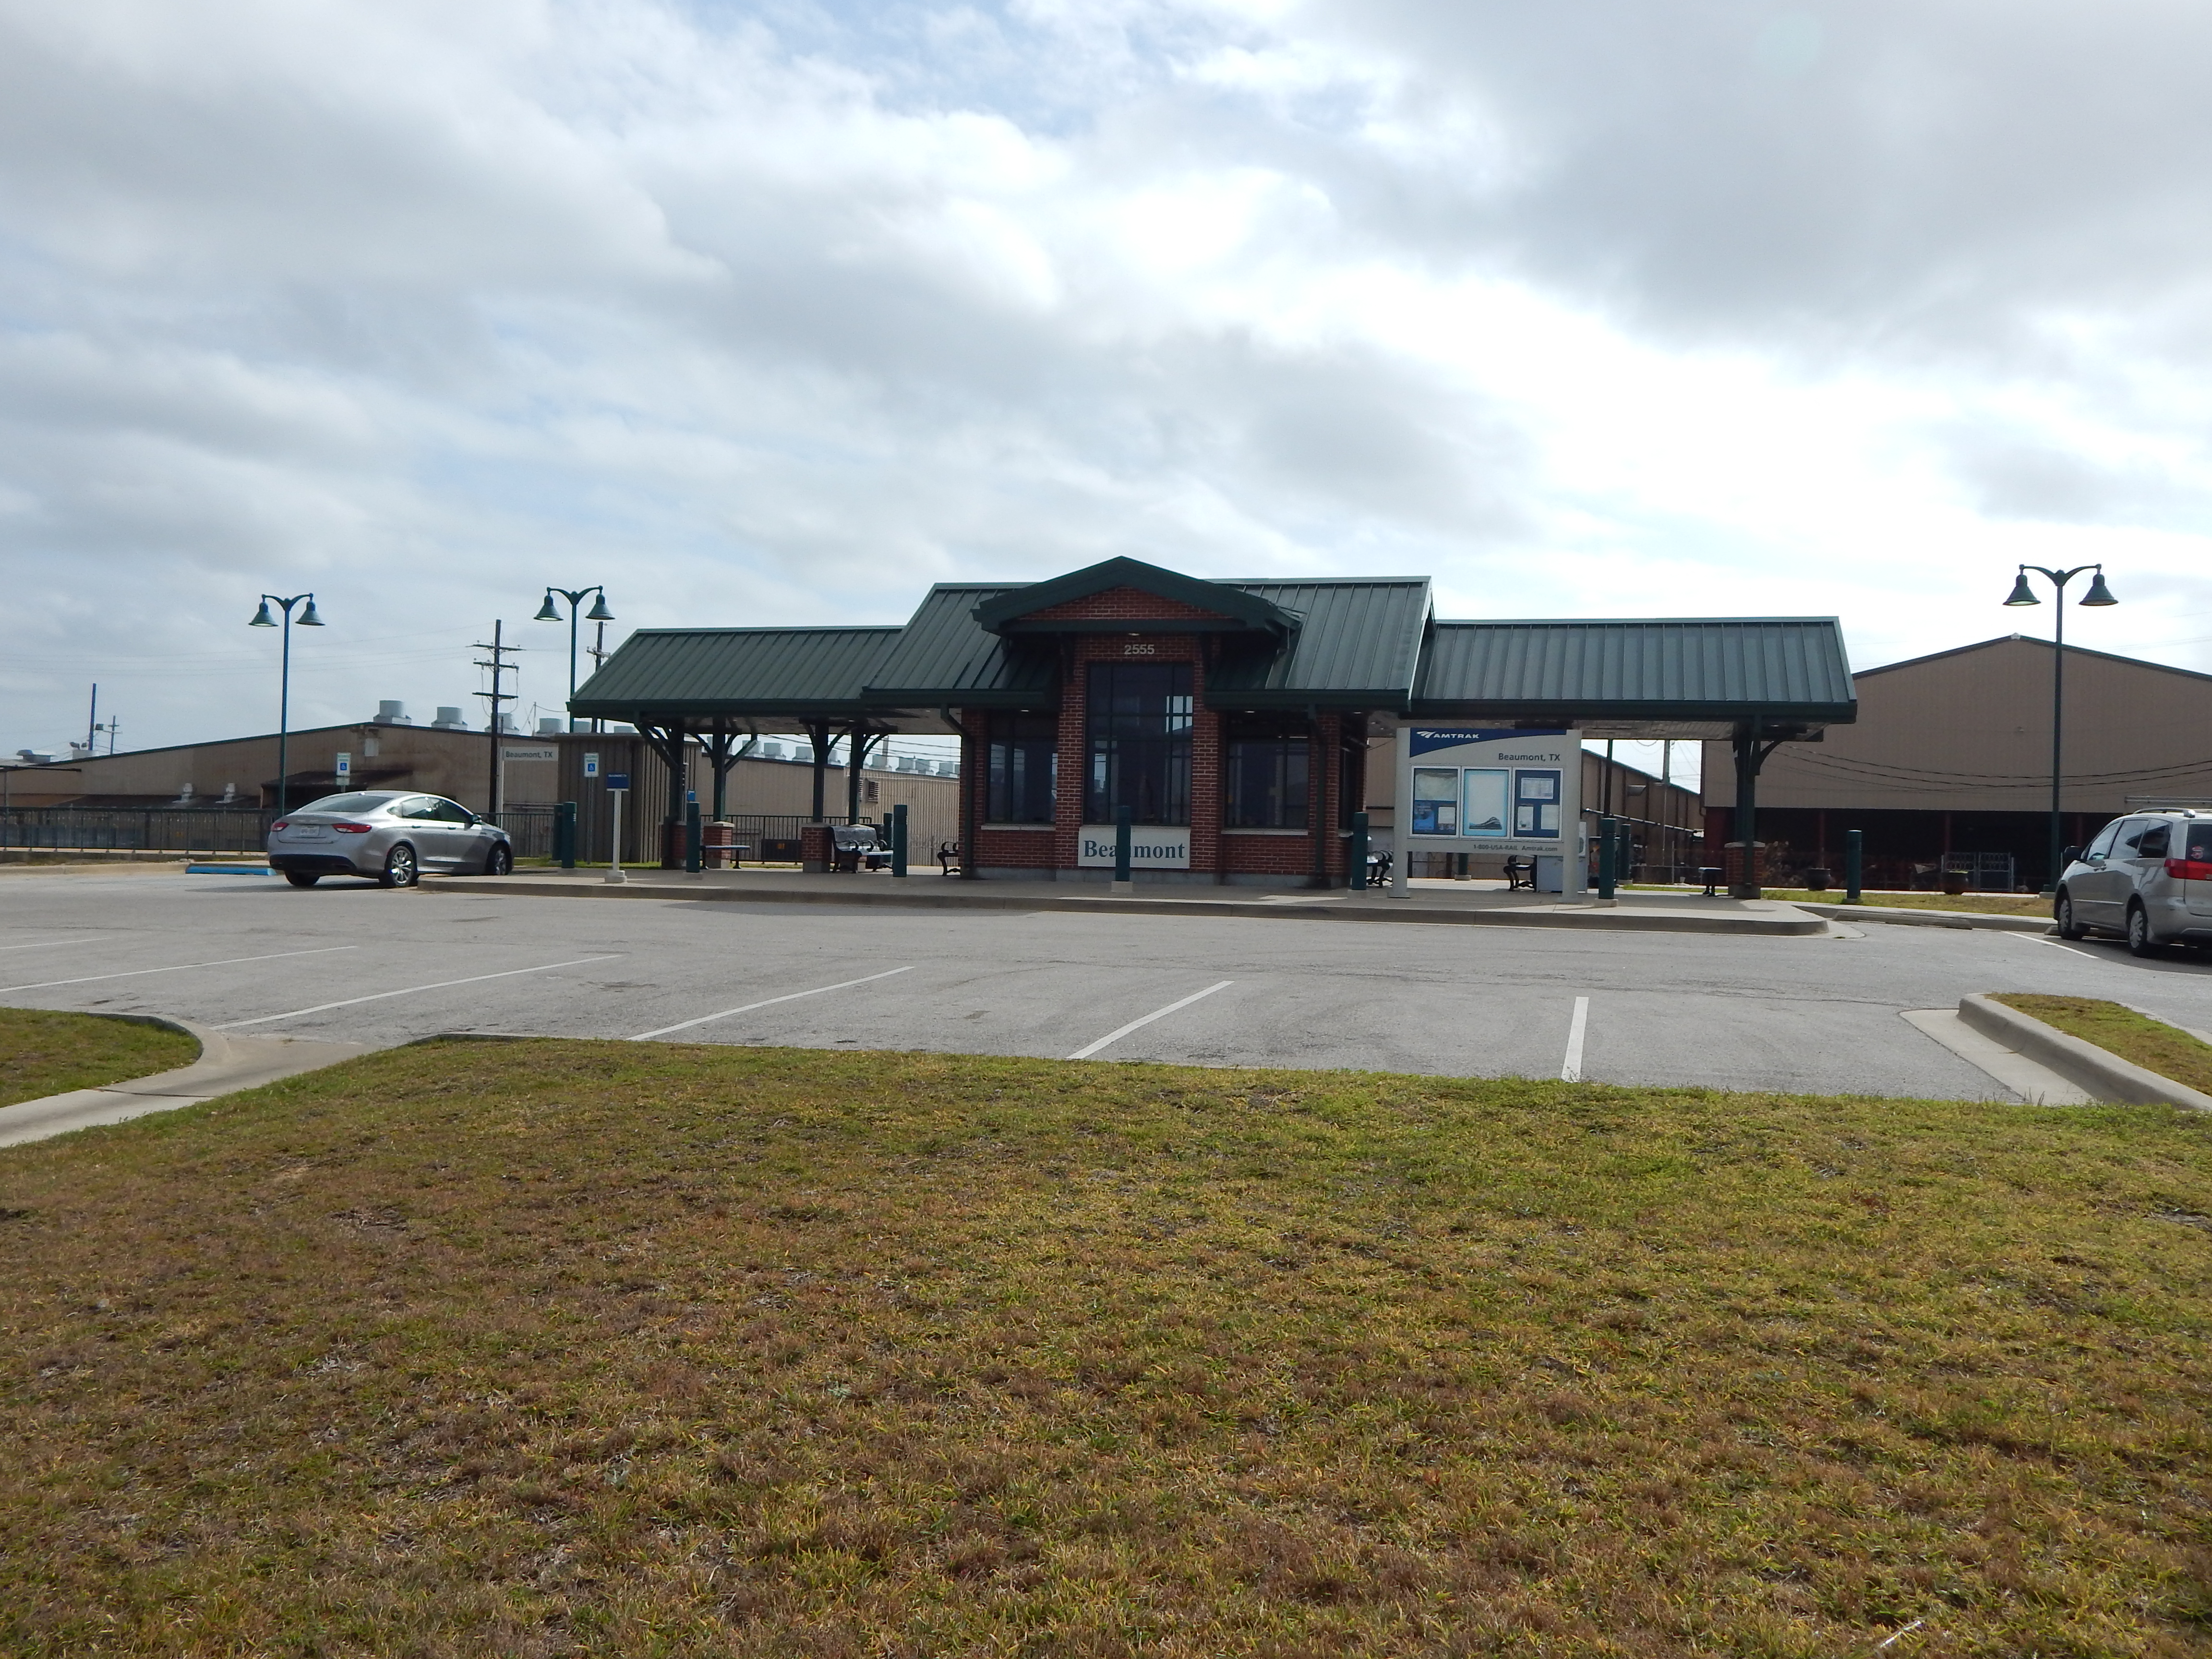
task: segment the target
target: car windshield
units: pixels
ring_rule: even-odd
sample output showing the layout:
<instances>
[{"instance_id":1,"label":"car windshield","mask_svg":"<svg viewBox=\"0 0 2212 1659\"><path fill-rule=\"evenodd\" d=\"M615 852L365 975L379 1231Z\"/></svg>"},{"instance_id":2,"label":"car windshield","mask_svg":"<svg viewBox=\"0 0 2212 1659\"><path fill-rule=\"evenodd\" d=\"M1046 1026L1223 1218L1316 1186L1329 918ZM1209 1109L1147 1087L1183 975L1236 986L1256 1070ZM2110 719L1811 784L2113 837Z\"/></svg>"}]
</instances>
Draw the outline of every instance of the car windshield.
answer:
<instances>
[{"instance_id":1,"label":"car windshield","mask_svg":"<svg viewBox=\"0 0 2212 1659\"><path fill-rule=\"evenodd\" d=\"M294 810L302 813L352 814L374 811L393 799L390 793L352 793L325 797Z\"/></svg>"}]
</instances>

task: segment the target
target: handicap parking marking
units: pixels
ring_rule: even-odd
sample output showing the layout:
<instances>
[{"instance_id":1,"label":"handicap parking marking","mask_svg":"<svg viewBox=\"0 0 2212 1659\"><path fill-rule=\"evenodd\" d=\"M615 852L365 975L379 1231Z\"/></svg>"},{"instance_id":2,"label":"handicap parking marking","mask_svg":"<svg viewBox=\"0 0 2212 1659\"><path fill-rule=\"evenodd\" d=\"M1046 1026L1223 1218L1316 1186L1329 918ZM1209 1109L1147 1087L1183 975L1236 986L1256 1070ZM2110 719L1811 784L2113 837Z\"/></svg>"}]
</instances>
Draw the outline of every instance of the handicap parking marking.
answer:
<instances>
[{"instance_id":1,"label":"handicap parking marking","mask_svg":"<svg viewBox=\"0 0 2212 1659\"><path fill-rule=\"evenodd\" d=\"M548 972L562 968L619 959L620 952L424 984L345 999L280 1013L223 1023L214 1029L231 1030L305 1017L311 1014L443 988L526 975Z\"/></svg>"},{"instance_id":2,"label":"handicap parking marking","mask_svg":"<svg viewBox=\"0 0 2212 1659\"><path fill-rule=\"evenodd\" d=\"M358 946L343 945L177 964L171 966L118 972L47 981L0 987L0 994L65 987L117 979L185 971L195 969L251 963L356 950Z\"/></svg>"},{"instance_id":3,"label":"handicap parking marking","mask_svg":"<svg viewBox=\"0 0 2212 1659\"><path fill-rule=\"evenodd\" d=\"M1088 1059L1122 1037L1234 984L1235 981L1223 981L1126 1024L1067 1056L1072 1060Z\"/></svg>"},{"instance_id":4,"label":"handicap parking marking","mask_svg":"<svg viewBox=\"0 0 2212 1659\"><path fill-rule=\"evenodd\" d=\"M913 970L915 964L911 964L848 981L762 1000L640 1034L627 1040L641 1042L656 1038L761 1008L823 994L883 980Z\"/></svg>"}]
</instances>

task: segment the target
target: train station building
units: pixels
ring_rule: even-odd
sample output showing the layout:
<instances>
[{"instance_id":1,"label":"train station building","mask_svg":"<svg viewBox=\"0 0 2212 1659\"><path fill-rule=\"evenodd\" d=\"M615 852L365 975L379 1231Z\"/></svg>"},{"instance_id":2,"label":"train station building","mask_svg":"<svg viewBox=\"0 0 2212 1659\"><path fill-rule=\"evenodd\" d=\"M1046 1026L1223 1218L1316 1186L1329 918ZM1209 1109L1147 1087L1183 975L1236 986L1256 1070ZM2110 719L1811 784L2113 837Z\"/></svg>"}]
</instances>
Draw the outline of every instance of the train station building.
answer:
<instances>
[{"instance_id":1,"label":"train station building","mask_svg":"<svg viewBox=\"0 0 2212 1659\"><path fill-rule=\"evenodd\" d=\"M647 629L632 635L575 696L572 715L631 724L660 757L664 836L673 838L703 781L688 775L688 756L713 765L759 732L805 732L812 741L814 820L858 818L858 772L874 746L895 733L958 738L962 871L971 878L1108 880L1117 815L1129 809L1139 880L1292 886L1343 884L1355 815L1364 811L1379 848L1463 855L1549 851L1579 875L1581 836L1596 804L1578 801L1584 739L1674 739L1729 744L1742 802L1754 813L1758 769L1778 744L1819 742L1826 726L1854 719L1852 682L1835 619L1439 620L1426 578L1206 581L1124 557L1041 582L937 585L904 626ZM824 762L838 736L854 762L837 788Z\"/></svg>"}]
</instances>

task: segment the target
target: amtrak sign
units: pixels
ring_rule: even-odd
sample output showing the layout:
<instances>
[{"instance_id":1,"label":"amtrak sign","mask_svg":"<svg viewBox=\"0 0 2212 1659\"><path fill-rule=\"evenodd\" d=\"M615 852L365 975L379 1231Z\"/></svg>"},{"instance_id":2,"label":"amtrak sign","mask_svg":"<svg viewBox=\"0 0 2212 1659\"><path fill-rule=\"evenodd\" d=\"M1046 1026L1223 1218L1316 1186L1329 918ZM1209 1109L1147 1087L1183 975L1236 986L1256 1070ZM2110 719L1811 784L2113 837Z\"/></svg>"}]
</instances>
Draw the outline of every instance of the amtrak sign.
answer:
<instances>
[{"instance_id":1,"label":"amtrak sign","mask_svg":"<svg viewBox=\"0 0 2212 1659\"><path fill-rule=\"evenodd\" d=\"M1569 892L1580 889L1581 732L1571 730L1524 730L1456 726L1407 726L1399 732L1396 844L1404 852L1424 851L1523 858L1564 857L1563 874Z\"/></svg>"}]
</instances>

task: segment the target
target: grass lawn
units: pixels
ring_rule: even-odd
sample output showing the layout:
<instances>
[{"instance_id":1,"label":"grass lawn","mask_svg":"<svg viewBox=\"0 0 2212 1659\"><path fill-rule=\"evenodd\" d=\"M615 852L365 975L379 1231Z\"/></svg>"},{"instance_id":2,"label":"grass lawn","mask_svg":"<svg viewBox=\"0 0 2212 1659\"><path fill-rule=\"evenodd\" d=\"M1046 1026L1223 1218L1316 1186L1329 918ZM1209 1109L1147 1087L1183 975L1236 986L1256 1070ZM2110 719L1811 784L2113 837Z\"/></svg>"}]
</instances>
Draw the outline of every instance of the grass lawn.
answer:
<instances>
[{"instance_id":1,"label":"grass lawn","mask_svg":"<svg viewBox=\"0 0 2212 1659\"><path fill-rule=\"evenodd\" d=\"M2153 1072L2212 1095L2212 1048L2188 1033L2110 1000L2028 994L2002 994L1992 998Z\"/></svg>"},{"instance_id":2,"label":"grass lawn","mask_svg":"<svg viewBox=\"0 0 2212 1659\"><path fill-rule=\"evenodd\" d=\"M147 1076L192 1063L199 1053L198 1042L185 1034L157 1027L94 1015L0 1008L0 1106Z\"/></svg>"},{"instance_id":3,"label":"grass lawn","mask_svg":"<svg viewBox=\"0 0 2212 1659\"><path fill-rule=\"evenodd\" d=\"M2212 1121L2159 1109L2057 1109L889 1054L545 1041L405 1048L190 1110L0 1154L0 1649L11 1655L225 1654L918 1656L1861 1655L1914 1622L1889 1655L2197 1655L2212 1652Z\"/></svg>"}]
</instances>

